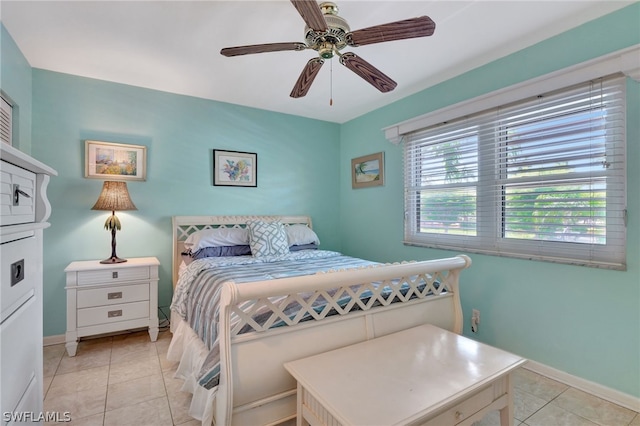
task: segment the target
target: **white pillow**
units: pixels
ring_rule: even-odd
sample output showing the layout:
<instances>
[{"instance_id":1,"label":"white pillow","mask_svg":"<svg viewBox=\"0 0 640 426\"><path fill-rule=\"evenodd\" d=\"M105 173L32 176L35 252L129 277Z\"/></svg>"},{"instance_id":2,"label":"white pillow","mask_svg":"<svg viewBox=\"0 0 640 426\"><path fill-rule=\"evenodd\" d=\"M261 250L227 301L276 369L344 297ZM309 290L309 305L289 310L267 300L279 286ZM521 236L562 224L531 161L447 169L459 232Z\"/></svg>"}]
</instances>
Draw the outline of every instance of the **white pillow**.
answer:
<instances>
[{"instance_id":1,"label":"white pillow","mask_svg":"<svg viewBox=\"0 0 640 426\"><path fill-rule=\"evenodd\" d=\"M241 245L249 245L249 233L247 229L241 228L216 228L198 231L190 235L184 243L185 249L195 252L203 248L210 247L219 247Z\"/></svg>"},{"instance_id":2,"label":"white pillow","mask_svg":"<svg viewBox=\"0 0 640 426\"><path fill-rule=\"evenodd\" d=\"M319 239L315 232L307 226L302 224L295 224L287 227L286 226L286 230L288 241L289 246L297 245L316 244L320 243Z\"/></svg>"},{"instance_id":3,"label":"white pillow","mask_svg":"<svg viewBox=\"0 0 640 426\"><path fill-rule=\"evenodd\" d=\"M249 234L249 244L251 248L252 255L255 257L272 256L283 255L289 253L289 248L286 231L284 225L279 222L250 221L246 223Z\"/></svg>"}]
</instances>

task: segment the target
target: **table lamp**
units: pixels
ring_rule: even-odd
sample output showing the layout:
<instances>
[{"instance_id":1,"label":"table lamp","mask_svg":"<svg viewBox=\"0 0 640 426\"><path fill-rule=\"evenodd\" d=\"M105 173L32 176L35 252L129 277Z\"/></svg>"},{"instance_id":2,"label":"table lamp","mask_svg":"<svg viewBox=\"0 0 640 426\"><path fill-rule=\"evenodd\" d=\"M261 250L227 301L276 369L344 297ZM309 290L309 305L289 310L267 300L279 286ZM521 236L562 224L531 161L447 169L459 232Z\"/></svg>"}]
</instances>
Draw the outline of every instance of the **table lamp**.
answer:
<instances>
[{"instance_id":1,"label":"table lamp","mask_svg":"<svg viewBox=\"0 0 640 426\"><path fill-rule=\"evenodd\" d=\"M128 260L117 257L116 252L116 231L121 229L121 224L115 213L116 210L137 210L136 206L132 202L125 182L121 181L105 181L103 185L102 191L92 210L104 210L111 211L112 215L108 217L104 225L105 229L110 230L112 237L111 243L112 251L111 256L107 259L101 261L102 264L110 264L126 262Z\"/></svg>"}]
</instances>

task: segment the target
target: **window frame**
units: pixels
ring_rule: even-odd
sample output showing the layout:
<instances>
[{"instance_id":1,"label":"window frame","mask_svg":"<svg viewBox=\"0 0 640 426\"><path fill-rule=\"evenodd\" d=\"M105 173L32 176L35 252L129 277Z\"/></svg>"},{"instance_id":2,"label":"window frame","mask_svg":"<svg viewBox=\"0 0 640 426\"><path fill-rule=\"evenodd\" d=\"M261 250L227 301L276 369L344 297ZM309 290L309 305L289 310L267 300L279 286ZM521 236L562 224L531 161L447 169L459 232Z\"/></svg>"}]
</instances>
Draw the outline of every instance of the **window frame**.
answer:
<instances>
[{"instance_id":1,"label":"window frame","mask_svg":"<svg viewBox=\"0 0 640 426\"><path fill-rule=\"evenodd\" d=\"M476 223L481 225L476 227L476 236L470 236L420 232L420 219L419 195L411 195L417 188L422 186L417 183L419 168L412 157L416 153L407 148L409 141L422 135L437 133L437 125L404 132L403 137L405 144L404 154L405 188L405 229L404 244L481 253L494 255L548 261L613 269L626 269L626 239L616 240L617 244L608 239L606 244L594 244L507 238L503 235L505 226L504 199L499 199L497 188L505 188L510 179L502 179L507 162L499 160L499 153L504 140L501 136L505 130L501 128L483 129L479 126L500 126L500 120L485 119L495 111L480 111L467 117L468 123L461 124L460 128L477 124L477 154L478 168L476 181L467 185L476 187ZM616 167L613 184L618 186L612 191L607 190L606 224L607 234L612 226L617 232L623 228L622 236L626 234L626 152L626 124L621 124L623 135L614 147L623 162ZM621 93L623 111L621 115L625 118L626 103L624 89L624 79L620 77L623 88ZM449 120L455 124L443 126L448 131L462 120L455 118ZM609 202L612 192L618 193L620 198L614 203ZM530 100L517 100L515 104L527 104ZM560 89L560 92L572 90L573 86ZM610 143L606 142L606 150L611 149ZM486 184L494 181L501 182L500 184ZM489 135L493 136L491 140L484 139ZM463 184L450 186L460 188ZM511 107L503 105L497 108ZM612 231L612 235L619 235Z\"/></svg>"}]
</instances>

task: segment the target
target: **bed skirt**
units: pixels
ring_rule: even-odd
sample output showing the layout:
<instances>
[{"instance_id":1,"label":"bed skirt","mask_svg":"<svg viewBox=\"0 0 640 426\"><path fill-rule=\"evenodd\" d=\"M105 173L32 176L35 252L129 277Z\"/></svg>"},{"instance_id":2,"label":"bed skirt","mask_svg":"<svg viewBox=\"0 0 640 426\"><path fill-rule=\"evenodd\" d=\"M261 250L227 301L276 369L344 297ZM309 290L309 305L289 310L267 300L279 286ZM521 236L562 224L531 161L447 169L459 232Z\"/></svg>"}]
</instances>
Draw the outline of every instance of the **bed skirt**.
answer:
<instances>
[{"instance_id":1,"label":"bed skirt","mask_svg":"<svg viewBox=\"0 0 640 426\"><path fill-rule=\"evenodd\" d=\"M217 391L217 387L206 389L198 384L198 374L209 352L198 336L180 316L172 311L171 320L172 339L167 354L167 360L180 363L173 377L184 380L181 390L193 394L188 414L192 417L201 421L203 425L212 425L214 402Z\"/></svg>"}]
</instances>

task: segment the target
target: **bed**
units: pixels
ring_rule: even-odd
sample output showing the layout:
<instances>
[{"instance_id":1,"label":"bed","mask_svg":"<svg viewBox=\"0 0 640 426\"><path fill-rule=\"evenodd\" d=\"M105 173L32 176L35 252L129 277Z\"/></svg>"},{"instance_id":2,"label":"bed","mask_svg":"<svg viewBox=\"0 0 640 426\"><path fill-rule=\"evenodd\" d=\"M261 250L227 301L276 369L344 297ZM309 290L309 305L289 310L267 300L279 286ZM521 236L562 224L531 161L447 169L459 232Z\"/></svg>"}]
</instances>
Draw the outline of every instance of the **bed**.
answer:
<instances>
[{"instance_id":1,"label":"bed","mask_svg":"<svg viewBox=\"0 0 640 426\"><path fill-rule=\"evenodd\" d=\"M174 216L173 221L173 269L174 295L171 307L172 340L167 355L168 360L179 362L175 376L184 380L183 390L192 393L190 415L206 424L273 425L293 420L296 414L296 381L284 370L283 363L427 323L460 333L462 329L462 315L458 289L460 272L471 265L471 259L464 255L435 260L382 264L354 258L335 252L321 249L309 216ZM286 236L286 253L275 246L282 246L283 231ZM211 234L219 248L202 248L211 242ZM248 238L250 242L250 253L239 240Z\"/></svg>"}]
</instances>

